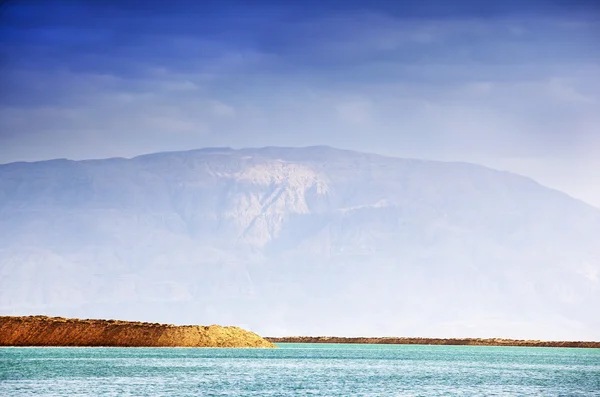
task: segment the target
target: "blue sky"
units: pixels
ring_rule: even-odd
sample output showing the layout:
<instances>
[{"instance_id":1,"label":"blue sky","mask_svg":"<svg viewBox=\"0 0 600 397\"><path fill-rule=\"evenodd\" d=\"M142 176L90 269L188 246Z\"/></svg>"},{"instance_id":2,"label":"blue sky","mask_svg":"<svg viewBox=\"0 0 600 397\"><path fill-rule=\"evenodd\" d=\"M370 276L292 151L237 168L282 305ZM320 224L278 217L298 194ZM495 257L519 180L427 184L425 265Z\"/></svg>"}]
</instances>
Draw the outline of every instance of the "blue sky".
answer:
<instances>
[{"instance_id":1,"label":"blue sky","mask_svg":"<svg viewBox=\"0 0 600 397\"><path fill-rule=\"evenodd\" d=\"M600 207L600 122L600 5L595 1L439 1L403 2L322 0L317 2L250 1L48 1L10 0L1 6L0 41L0 163L65 157L75 159L138 155L143 153L211 146L239 147L277 145L286 146L327 145L405 157L469 161L521 173Z\"/></svg>"}]
</instances>

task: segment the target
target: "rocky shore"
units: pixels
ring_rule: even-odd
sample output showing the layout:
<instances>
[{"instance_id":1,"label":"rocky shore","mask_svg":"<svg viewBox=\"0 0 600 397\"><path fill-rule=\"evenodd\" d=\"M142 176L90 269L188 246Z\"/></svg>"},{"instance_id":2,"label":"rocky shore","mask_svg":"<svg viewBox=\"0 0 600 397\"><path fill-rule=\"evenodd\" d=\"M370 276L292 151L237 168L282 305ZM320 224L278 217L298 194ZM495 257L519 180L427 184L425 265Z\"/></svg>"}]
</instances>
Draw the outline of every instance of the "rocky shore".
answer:
<instances>
[{"instance_id":1,"label":"rocky shore","mask_svg":"<svg viewBox=\"0 0 600 397\"><path fill-rule=\"evenodd\" d=\"M190 325L180 326L166 324L112 320L80 319L74 319L58 317L36 316L15 317L11 316L0 316L0 346L95 346L118 347L242 347L273 348L277 346L254 333L233 326L225 327L217 325L205 326Z\"/></svg>"},{"instance_id":2,"label":"rocky shore","mask_svg":"<svg viewBox=\"0 0 600 397\"><path fill-rule=\"evenodd\" d=\"M335 343L358 344L407 344L430 345L462 345L485 346L511 346L534 347L560 347L583 348L600 348L600 342L586 341L553 341L531 340L521 340L497 338L490 338L486 339L478 338L429 338L407 337L326 337L322 336L318 337L295 336L293 337L266 337L267 340L274 343Z\"/></svg>"}]
</instances>

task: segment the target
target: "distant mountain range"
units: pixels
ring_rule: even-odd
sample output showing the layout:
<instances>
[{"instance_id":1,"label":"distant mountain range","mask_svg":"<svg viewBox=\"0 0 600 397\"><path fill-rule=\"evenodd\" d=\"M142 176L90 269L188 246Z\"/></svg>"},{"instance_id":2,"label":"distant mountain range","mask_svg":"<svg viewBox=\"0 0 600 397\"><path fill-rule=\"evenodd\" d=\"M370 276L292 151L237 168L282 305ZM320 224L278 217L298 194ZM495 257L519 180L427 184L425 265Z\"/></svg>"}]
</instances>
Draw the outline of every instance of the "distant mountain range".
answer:
<instances>
[{"instance_id":1,"label":"distant mountain range","mask_svg":"<svg viewBox=\"0 0 600 397\"><path fill-rule=\"evenodd\" d=\"M61 160L0 165L0 314L16 315L39 314L201 324L219 323L243 326L264 335L414 336L437 337L494 337L548 339L600 339L600 210L521 176L470 164L401 159L323 147L291 148L270 147L258 149L215 148L100 160L77 161Z\"/></svg>"}]
</instances>

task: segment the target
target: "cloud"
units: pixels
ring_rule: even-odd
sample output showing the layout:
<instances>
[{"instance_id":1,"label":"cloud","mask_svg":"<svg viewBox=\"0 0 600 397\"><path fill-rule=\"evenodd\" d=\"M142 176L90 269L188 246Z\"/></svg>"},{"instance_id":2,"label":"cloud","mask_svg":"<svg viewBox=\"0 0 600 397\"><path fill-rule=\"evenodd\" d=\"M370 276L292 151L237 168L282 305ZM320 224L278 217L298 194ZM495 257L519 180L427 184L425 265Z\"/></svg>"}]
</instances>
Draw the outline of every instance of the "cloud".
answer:
<instances>
[{"instance_id":1,"label":"cloud","mask_svg":"<svg viewBox=\"0 0 600 397\"><path fill-rule=\"evenodd\" d=\"M550 97L558 101L571 103L582 104L598 103L597 99L591 95L587 95L578 90L574 85L574 84L565 79L557 78L551 78L546 84L545 91Z\"/></svg>"},{"instance_id":2,"label":"cloud","mask_svg":"<svg viewBox=\"0 0 600 397\"><path fill-rule=\"evenodd\" d=\"M235 114L235 110L233 107L216 100L211 100L213 101L210 101L212 113L218 116L227 117L234 116Z\"/></svg>"},{"instance_id":3,"label":"cloud","mask_svg":"<svg viewBox=\"0 0 600 397\"><path fill-rule=\"evenodd\" d=\"M475 95L476 96L485 96L492 93L494 86L494 82L484 81L476 81L474 82L465 84L464 88L466 93Z\"/></svg>"},{"instance_id":4,"label":"cloud","mask_svg":"<svg viewBox=\"0 0 600 397\"><path fill-rule=\"evenodd\" d=\"M371 119L371 103L366 100L359 99L359 100L344 101L335 105L335 109L339 117L343 122L356 125L363 125L369 123Z\"/></svg>"}]
</instances>

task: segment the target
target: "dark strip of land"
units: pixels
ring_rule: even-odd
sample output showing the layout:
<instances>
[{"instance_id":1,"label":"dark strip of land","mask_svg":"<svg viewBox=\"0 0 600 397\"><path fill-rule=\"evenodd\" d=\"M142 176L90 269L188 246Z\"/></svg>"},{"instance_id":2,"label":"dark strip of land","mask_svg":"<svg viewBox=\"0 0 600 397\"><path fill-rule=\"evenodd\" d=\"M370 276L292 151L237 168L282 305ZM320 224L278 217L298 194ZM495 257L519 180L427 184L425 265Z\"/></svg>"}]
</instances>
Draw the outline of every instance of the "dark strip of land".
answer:
<instances>
[{"instance_id":1,"label":"dark strip of land","mask_svg":"<svg viewBox=\"0 0 600 397\"><path fill-rule=\"evenodd\" d=\"M266 337L265 339L273 343L329 343L352 344L381 344L434 345L459 345L482 346L511 346L534 347L558 347L581 348L600 348L600 342L588 341L554 341L532 340L523 340L496 338L430 338L408 337L325 337L294 336L290 337Z\"/></svg>"}]
</instances>

